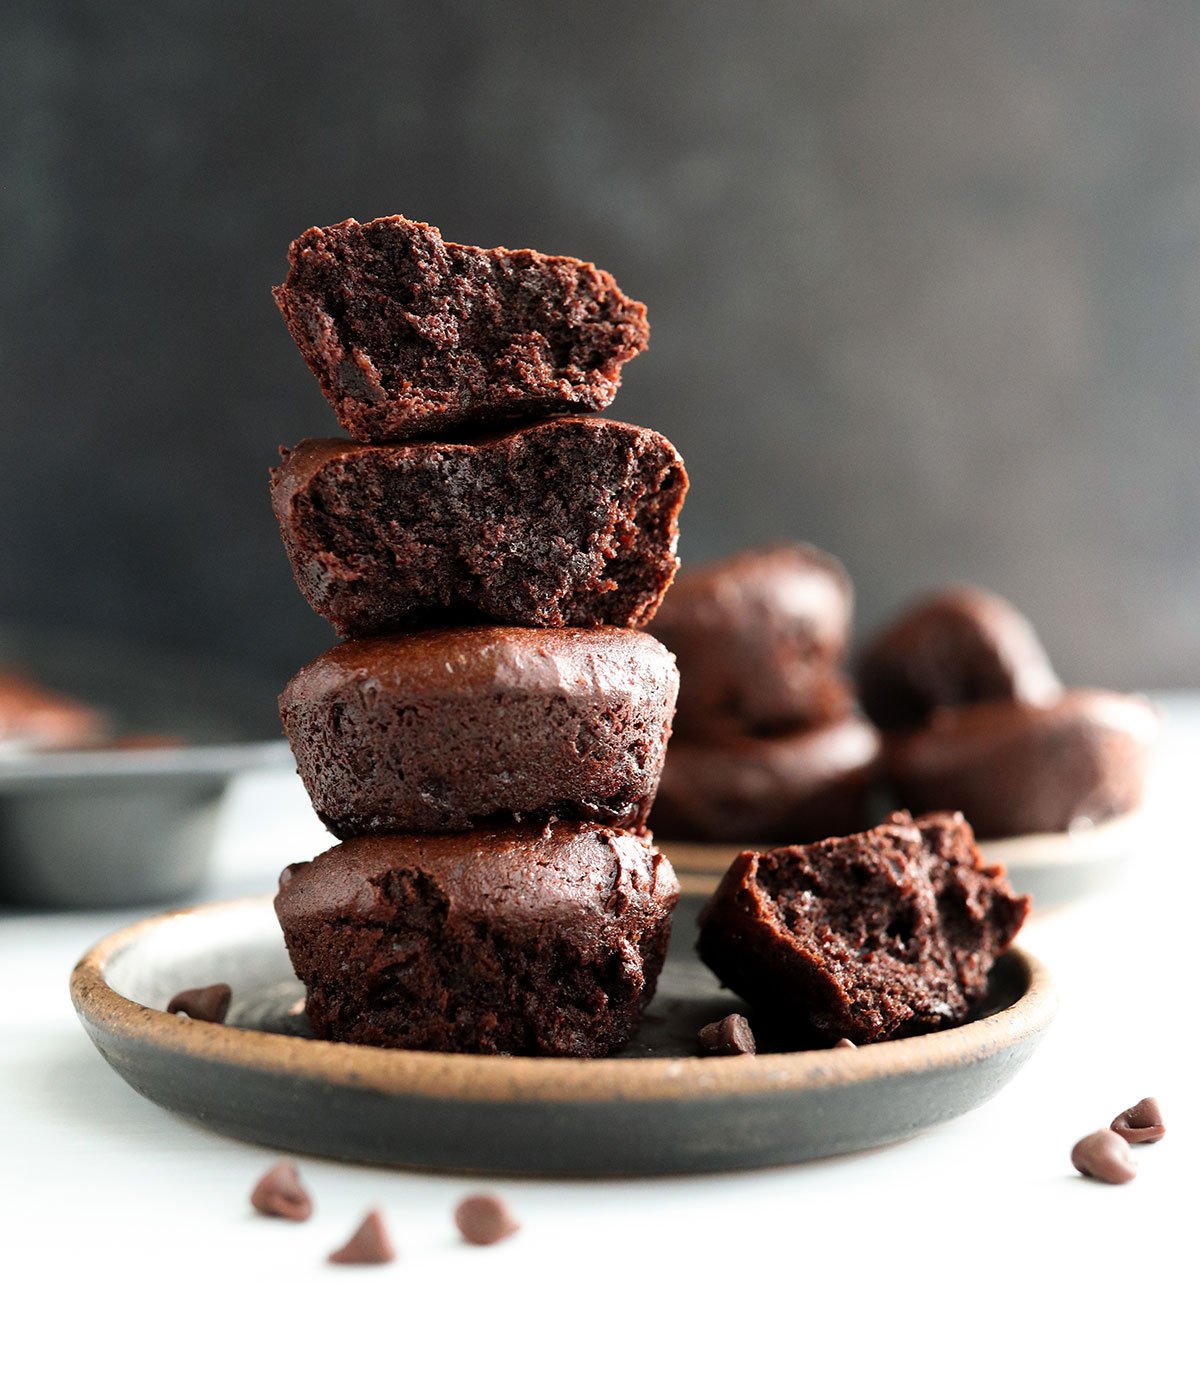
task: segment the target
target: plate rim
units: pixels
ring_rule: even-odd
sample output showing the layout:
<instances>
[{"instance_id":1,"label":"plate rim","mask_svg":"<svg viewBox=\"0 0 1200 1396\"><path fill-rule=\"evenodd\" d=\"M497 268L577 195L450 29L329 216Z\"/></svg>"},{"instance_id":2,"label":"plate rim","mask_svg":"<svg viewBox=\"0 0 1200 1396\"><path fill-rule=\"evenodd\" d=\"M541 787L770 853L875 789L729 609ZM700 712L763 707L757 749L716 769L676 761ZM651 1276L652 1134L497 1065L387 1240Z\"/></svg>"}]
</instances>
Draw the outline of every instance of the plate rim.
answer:
<instances>
[{"instance_id":1,"label":"plate rim","mask_svg":"<svg viewBox=\"0 0 1200 1396\"><path fill-rule=\"evenodd\" d=\"M832 1088L963 1067L1042 1034L1053 1019L1059 998L1046 965L1019 945L1008 949L1025 977L1025 988L1013 1004L986 1018L938 1032L846 1050L833 1048L745 1057L551 1058L489 1056L417 1051L323 1041L193 1020L142 1005L111 988L105 976L109 965L141 937L173 924L183 930L211 918L256 912L275 917L270 895L199 904L145 917L102 938L81 956L70 974L71 1002L90 1034L229 1066L398 1095L484 1102L604 1103L608 1101L694 1101L700 1097L753 1096Z\"/></svg>"}]
</instances>

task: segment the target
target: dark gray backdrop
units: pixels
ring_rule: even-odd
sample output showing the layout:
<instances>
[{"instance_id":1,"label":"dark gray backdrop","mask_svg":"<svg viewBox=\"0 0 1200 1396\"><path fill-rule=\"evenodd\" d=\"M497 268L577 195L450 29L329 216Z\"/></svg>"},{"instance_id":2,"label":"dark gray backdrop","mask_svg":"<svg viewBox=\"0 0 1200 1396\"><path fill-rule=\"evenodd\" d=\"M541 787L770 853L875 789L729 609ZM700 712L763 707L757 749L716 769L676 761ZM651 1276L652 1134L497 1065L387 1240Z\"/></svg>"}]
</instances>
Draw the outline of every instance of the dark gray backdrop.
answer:
<instances>
[{"instance_id":1,"label":"dark gray backdrop","mask_svg":"<svg viewBox=\"0 0 1200 1396\"><path fill-rule=\"evenodd\" d=\"M986 3L506 3L60 3L10 3L0 10L0 369L5 423L0 532L0 620L88 628L181 645L255 668L266 692L330 638L295 595L266 501L266 472L278 443L336 429L269 299L291 237L310 224L398 211L435 222L454 240L539 247L595 259L651 307L652 351L629 367L615 412L668 433L692 469L682 553L692 560L788 534L814 540L844 557L858 583L861 626L869 626L922 586L964 577L998 588L1031 612L1069 679L1131 686L1200 682L1200 473L1200 5L1162 0L990 0Z\"/></svg>"}]
</instances>

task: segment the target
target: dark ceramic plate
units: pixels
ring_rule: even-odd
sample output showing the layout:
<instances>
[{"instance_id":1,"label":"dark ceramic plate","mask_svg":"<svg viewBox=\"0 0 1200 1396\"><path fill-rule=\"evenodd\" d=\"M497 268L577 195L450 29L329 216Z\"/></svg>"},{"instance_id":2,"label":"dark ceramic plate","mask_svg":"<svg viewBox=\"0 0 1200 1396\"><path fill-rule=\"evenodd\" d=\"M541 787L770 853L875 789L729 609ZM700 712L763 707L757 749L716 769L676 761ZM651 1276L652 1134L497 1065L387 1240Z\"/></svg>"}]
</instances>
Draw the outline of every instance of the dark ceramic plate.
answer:
<instances>
[{"instance_id":1,"label":"dark ceramic plate","mask_svg":"<svg viewBox=\"0 0 1200 1396\"><path fill-rule=\"evenodd\" d=\"M676 919L674 946L642 1032L627 1054L608 1060L502 1058L396 1051L315 1041L307 1036L300 983L293 977L269 900L258 899L207 906L148 919L104 939L79 962L72 977L72 999L87 1031L108 1063L144 1096L223 1133L277 1149L423 1169L576 1176L688 1173L781 1164L843 1153L904 1138L975 1108L1006 1084L1032 1053L1054 1014L1055 997L1046 969L1020 949L1010 950L995 966L989 998L974 1021L945 1032L862 1048L700 1059L693 1054L697 1027L742 1005L720 987L693 954L695 901L685 900ZM178 989L225 980L235 989L228 1024L217 1025L166 1015L164 1005Z\"/></svg>"},{"instance_id":2,"label":"dark ceramic plate","mask_svg":"<svg viewBox=\"0 0 1200 1396\"><path fill-rule=\"evenodd\" d=\"M1141 812L1116 818L1099 825L1066 832L1033 834L979 842L984 862L1004 865L1015 891L1032 896L1035 910L1046 911L1099 892L1117 880L1138 846L1145 820ZM742 846L667 842L659 843L673 865L685 891L702 897L711 893Z\"/></svg>"}]
</instances>

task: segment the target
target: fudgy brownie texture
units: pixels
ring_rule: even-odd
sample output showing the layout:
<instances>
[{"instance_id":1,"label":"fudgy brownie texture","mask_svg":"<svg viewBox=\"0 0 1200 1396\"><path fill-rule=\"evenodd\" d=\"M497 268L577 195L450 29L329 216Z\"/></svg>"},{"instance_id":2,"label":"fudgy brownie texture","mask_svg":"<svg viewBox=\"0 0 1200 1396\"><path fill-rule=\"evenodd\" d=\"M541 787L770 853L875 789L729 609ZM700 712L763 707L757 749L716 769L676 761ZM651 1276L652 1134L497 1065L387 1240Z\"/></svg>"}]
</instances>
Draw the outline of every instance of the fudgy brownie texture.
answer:
<instances>
[{"instance_id":1,"label":"fudgy brownie texture","mask_svg":"<svg viewBox=\"0 0 1200 1396\"><path fill-rule=\"evenodd\" d=\"M764 735L798 726L827 722L845 716L853 706L852 694L839 669L847 647L854 595L848 575L837 560L807 545L784 545L744 552L708 566L683 568L653 622L653 631L677 656L682 679L675 731L683 736Z\"/></svg>"},{"instance_id":2,"label":"fudgy brownie texture","mask_svg":"<svg viewBox=\"0 0 1200 1396\"><path fill-rule=\"evenodd\" d=\"M1031 623L1004 599L977 588L957 587L930 595L921 600L870 641L861 654L858 666L859 695L864 710L881 729L897 729L922 725L936 709L999 699L1037 705L1053 701L1062 689Z\"/></svg>"},{"instance_id":3,"label":"fudgy brownie texture","mask_svg":"<svg viewBox=\"0 0 1200 1396\"><path fill-rule=\"evenodd\" d=\"M1000 868L983 866L970 827L962 815L942 813L915 819L903 811L877 827L852 836L762 853L741 853L700 915L699 955L724 983L795 1039L829 1043L844 1038L858 1045L959 1024L985 995L992 962L1018 933L1028 911L1028 898L1014 896Z\"/></svg>"},{"instance_id":4,"label":"fudgy brownie texture","mask_svg":"<svg viewBox=\"0 0 1200 1396\"><path fill-rule=\"evenodd\" d=\"M634 1033L661 969L679 888L669 864L648 840L626 832L584 824L554 824L541 831L490 830L468 834L364 838L337 845L313 861L285 869L275 904L295 971L306 987L308 1020L320 1037L379 1046L460 1052L600 1057L620 1049Z\"/></svg>"},{"instance_id":5,"label":"fudgy brownie texture","mask_svg":"<svg viewBox=\"0 0 1200 1396\"><path fill-rule=\"evenodd\" d=\"M999 702L939 710L924 728L890 735L885 744L886 771L896 797L917 811L950 807L963 810L980 837L991 838L1027 833L1063 831L1074 826L1096 824L1136 808L1142 802L1158 721L1151 704L1138 697L1093 690L1072 690L1045 707Z\"/></svg>"},{"instance_id":6,"label":"fudgy brownie texture","mask_svg":"<svg viewBox=\"0 0 1200 1396\"><path fill-rule=\"evenodd\" d=\"M671 740L650 822L663 839L742 844L809 841L859 829L867 821L866 800L880 766L880 741L874 727L857 717L771 738L744 737L706 743Z\"/></svg>"},{"instance_id":7,"label":"fudgy brownie texture","mask_svg":"<svg viewBox=\"0 0 1200 1396\"><path fill-rule=\"evenodd\" d=\"M288 278L273 292L286 324L344 429L360 441L383 441L446 433L466 424L606 407L618 391L621 365L646 348L650 334L644 306L623 295L610 275L589 263L528 250L484 249L445 242L433 226L395 216L308 230L290 245Z\"/></svg>"},{"instance_id":8,"label":"fudgy brownie texture","mask_svg":"<svg viewBox=\"0 0 1200 1396\"><path fill-rule=\"evenodd\" d=\"M679 681L673 658L659 642L642 632L614 628L537 630L502 627L468 627L432 630L341 643L302 669L289 683L280 700L283 724L316 813L340 839L368 834L465 830L487 822L517 818L543 823L548 815L642 828L658 785Z\"/></svg>"},{"instance_id":9,"label":"fudgy brownie texture","mask_svg":"<svg viewBox=\"0 0 1200 1396\"><path fill-rule=\"evenodd\" d=\"M688 484L682 461L670 443L653 431L600 418L567 417L472 442L367 446L340 440L309 440L287 451L272 476L272 501L299 589L311 606L344 637L381 633L437 613L532 626L643 625L653 614L676 571L677 518Z\"/></svg>"},{"instance_id":10,"label":"fudgy brownie texture","mask_svg":"<svg viewBox=\"0 0 1200 1396\"><path fill-rule=\"evenodd\" d=\"M26 675L15 671L0 670L0 754L18 754L23 751L61 750L92 747L102 743L108 735L108 724L101 713L76 700L48 690Z\"/></svg>"}]
</instances>

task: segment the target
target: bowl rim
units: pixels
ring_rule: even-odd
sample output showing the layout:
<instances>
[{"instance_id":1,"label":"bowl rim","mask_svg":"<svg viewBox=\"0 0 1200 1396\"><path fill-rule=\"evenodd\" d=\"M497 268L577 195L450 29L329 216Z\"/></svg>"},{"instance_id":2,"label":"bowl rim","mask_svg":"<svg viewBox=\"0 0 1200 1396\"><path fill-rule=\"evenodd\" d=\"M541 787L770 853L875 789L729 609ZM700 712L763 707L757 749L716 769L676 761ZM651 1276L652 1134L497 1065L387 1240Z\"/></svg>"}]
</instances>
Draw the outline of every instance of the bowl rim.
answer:
<instances>
[{"instance_id":1,"label":"bowl rim","mask_svg":"<svg viewBox=\"0 0 1200 1396\"><path fill-rule=\"evenodd\" d=\"M98 1045L153 1049L213 1063L401 1096L419 1096L471 1102L666 1102L846 1087L865 1082L959 1069L1041 1035L1054 1017L1058 998L1048 969L1028 951L1013 945L1003 956L1016 966L1024 985L1015 1001L986 1018L937 1032L848 1050L834 1048L746 1057L555 1058L507 1057L416 1051L322 1041L193 1020L147 1007L115 991L107 979L109 969L146 935L172 927L181 935L203 933L204 922L241 915L274 915L270 897L250 897L189 907L144 918L102 938L81 957L70 975L70 991L76 1011Z\"/></svg>"},{"instance_id":2,"label":"bowl rim","mask_svg":"<svg viewBox=\"0 0 1200 1396\"><path fill-rule=\"evenodd\" d=\"M284 768L292 758L287 742L281 739L192 744L175 747L57 751L7 755L0 759L0 794L69 783L88 784L97 781L142 781L148 779L191 779L209 776L225 776L258 769Z\"/></svg>"}]
</instances>

